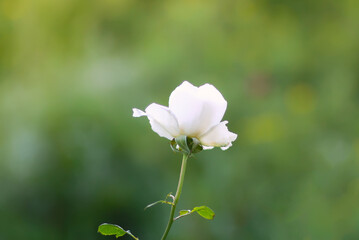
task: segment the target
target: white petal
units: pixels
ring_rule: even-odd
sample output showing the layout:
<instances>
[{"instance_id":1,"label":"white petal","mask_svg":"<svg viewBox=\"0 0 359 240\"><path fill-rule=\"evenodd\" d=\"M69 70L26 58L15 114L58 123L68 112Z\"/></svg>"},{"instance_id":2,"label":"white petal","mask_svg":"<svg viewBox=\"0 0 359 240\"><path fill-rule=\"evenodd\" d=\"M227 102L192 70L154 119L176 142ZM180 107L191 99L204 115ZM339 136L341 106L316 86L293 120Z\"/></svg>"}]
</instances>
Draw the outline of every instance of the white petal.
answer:
<instances>
[{"instance_id":1,"label":"white petal","mask_svg":"<svg viewBox=\"0 0 359 240\"><path fill-rule=\"evenodd\" d=\"M203 148L203 150L210 150L214 148L215 147L209 146L202 146Z\"/></svg>"},{"instance_id":2,"label":"white petal","mask_svg":"<svg viewBox=\"0 0 359 240\"><path fill-rule=\"evenodd\" d=\"M139 109L135 108L131 109L133 110L133 117L137 117L146 116L146 113Z\"/></svg>"},{"instance_id":3,"label":"white petal","mask_svg":"<svg viewBox=\"0 0 359 240\"><path fill-rule=\"evenodd\" d=\"M153 103L146 108L146 113L150 121L151 126L153 130L161 136L159 132L160 128L161 129L165 130L168 134L166 134L162 133L163 137L165 137L171 140L175 137L179 136L179 128L177 120L173 113L168 109L170 108L154 103Z\"/></svg>"},{"instance_id":4,"label":"white petal","mask_svg":"<svg viewBox=\"0 0 359 240\"><path fill-rule=\"evenodd\" d=\"M200 142L205 146L220 147L223 149L221 150L226 150L228 148L232 145L231 143L237 138L237 134L235 134L229 131L226 125L229 122L225 121L224 121L213 127L207 132L201 136L200 137Z\"/></svg>"},{"instance_id":5,"label":"white petal","mask_svg":"<svg viewBox=\"0 0 359 240\"><path fill-rule=\"evenodd\" d=\"M133 117L136 117L147 116L150 122L151 127L153 131L157 133L159 136L164 137L170 140L171 140L175 137L178 136L179 130L177 121L175 117L167 107L157 104L153 103L146 108L146 112L143 111L139 109L133 108Z\"/></svg>"},{"instance_id":6,"label":"white petal","mask_svg":"<svg viewBox=\"0 0 359 240\"><path fill-rule=\"evenodd\" d=\"M227 107L227 103L220 92L212 85L208 84L206 84L199 87L199 91L198 91L200 98L201 99L203 103L203 107L201 117L201 123L205 126L201 133L205 133L207 131L212 127L218 124L219 124L223 117Z\"/></svg>"},{"instance_id":7,"label":"white petal","mask_svg":"<svg viewBox=\"0 0 359 240\"><path fill-rule=\"evenodd\" d=\"M176 117L178 121L180 130L183 135L191 136L195 135L196 129L200 122L198 117L200 112L202 108L202 103L198 100L197 92L198 88L189 83L190 82L185 81L172 92L169 99L169 107Z\"/></svg>"},{"instance_id":8,"label":"white petal","mask_svg":"<svg viewBox=\"0 0 359 240\"><path fill-rule=\"evenodd\" d=\"M220 147L223 151L226 150L232 146L232 143L230 143L226 146Z\"/></svg>"},{"instance_id":9,"label":"white petal","mask_svg":"<svg viewBox=\"0 0 359 240\"><path fill-rule=\"evenodd\" d=\"M185 81L172 92L169 101L169 108L175 115L178 121L181 134L193 137L197 137L208 131L212 127L218 124L222 118L226 109L227 103L219 91L212 85L206 84L198 88L186 81Z\"/></svg>"},{"instance_id":10,"label":"white petal","mask_svg":"<svg viewBox=\"0 0 359 240\"><path fill-rule=\"evenodd\" d=\"M150 122L152 130L162 137L165 137L171 140L175 137L179 136L179 129L177 121L175 117L167 107L157 104L153 103L146 108L145 113L141 110L134 108L133 111L133 116L136 117L147 116Z\"/></svg>"}]
</instances>

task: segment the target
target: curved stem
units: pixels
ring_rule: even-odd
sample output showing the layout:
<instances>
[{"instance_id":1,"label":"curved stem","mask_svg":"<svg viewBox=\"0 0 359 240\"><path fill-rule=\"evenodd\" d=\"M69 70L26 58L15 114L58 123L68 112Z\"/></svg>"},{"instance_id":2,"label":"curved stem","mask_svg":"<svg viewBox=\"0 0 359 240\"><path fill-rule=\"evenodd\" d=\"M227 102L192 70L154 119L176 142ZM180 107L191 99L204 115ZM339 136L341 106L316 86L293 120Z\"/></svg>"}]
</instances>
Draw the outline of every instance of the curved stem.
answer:
<instances>
[{"instance_id":1,"label":"curved stem","mask_svg":"<svg viewBox=\"0 0 359 240\"><path fill-rule=\"evenodd\" d=\"M187 154L183 154L182 164L181 169L179 180L175 197L173 203L172 207L171 205L171 210L169 220L165 231L161 239L161 240L165 240L171 228L172 224L174 220L174 215L176 207L177 204L181 194L183 185L186 168L188 156Z\"/></svg>"}]
</instances>

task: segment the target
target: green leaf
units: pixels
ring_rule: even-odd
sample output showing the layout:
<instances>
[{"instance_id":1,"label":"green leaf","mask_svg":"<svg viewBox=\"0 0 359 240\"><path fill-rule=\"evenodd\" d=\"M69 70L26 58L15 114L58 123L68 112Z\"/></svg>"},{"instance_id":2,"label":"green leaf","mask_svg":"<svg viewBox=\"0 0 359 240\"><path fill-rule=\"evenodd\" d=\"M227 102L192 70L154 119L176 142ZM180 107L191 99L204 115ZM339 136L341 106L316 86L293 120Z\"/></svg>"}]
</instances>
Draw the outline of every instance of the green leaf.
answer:
<instances>
[{"instance_id":1,"label":"green leaf","mask_svg":"<svg viewBox=\"0 0 359 240\"><path fill-rule=\"evenodd\" d=\"M215 214L209 207L205 206L199 206L201 207L196 207L192 209L194 210L183 210L179 211L179 216L173 219L176 220L183 217L187 216L193 213L194 212L196 212L201 216L206 219L211 220L214 218Z\"/></svg>"},{"instance_id":2,"label":"green leaf","mask_svg":"<svg viewBox=\"0 0 359 240\"><path fill-rule=\"evenodd\" d=\"M127 231L124 230L124 229L117 225L105 223L102 223L98 228L98 232L106 236L113 235L117 238L122 236L126 234L130 235L130 236L136 240L140 240L134 236L129 230Z\"/></svg>"},{"instance_id":3,"label":"green leaf","mask_svg":"<svg viewBox=\"0 0 359 240\"><path fill-rule=\"evenodd\" d=\"M102 223L98 228L98 232L106 236L111 235L115 235L116 237L117 238L122 236L126 234L127 233L124 229L117 225L105 223Z\"/></svg>"},{"instance_id":4,"label":"green leaf","mask_svg":"<svg viewBox=\"0 0 359 240\"><path fill-rule=\"evenodd\" d=\"M179 216L186 215L186 214L190 214L192 212L189 210L180 210L179 212Z\"/></svg>"},{"instance_id":5,"label":"green leaf","mask_svg":"<svg viewBox=\"0 0 359 240\"><path fill-rule=\"evenodd\" d=\"M209 207L205 206L199 206L201 207L196 207L191 211L196 212L201 216L206 219L211 220L214 218L215 214Z\"/></svg>"},{"instance_id":6,"label":"green leaf","mask_svg":"<svg viewBox=\"0 0 359 240\"><path fill-rule=\"evenodd\" d=\"M187 216L193 213L193 209L192 211L190 210L180 210L179 212L179 216L175 217L174 220L174 221L179 219L180 218Z\"/></svg>"}]
</instances>

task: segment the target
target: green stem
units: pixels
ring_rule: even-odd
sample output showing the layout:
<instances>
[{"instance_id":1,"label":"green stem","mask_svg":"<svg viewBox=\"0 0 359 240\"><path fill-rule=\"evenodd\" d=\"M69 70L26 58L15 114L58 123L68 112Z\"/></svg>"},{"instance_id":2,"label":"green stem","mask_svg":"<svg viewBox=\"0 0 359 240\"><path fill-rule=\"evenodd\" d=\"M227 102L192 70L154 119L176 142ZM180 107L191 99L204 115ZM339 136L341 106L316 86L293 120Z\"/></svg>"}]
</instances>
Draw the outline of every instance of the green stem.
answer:
<instances>
[{"instance_id":1,"label":"green stem","mask_svg":"<svg viewBox=\"0 0 359 240\"><path fill-rule=\"evenodd\" d=\"M126 232L125 230L126 233L136 240L140 240L132 234L128 229ZM116 238L117 238L117 237L116 236Z\"/></svg>"},{"instance_id":2,"label":"green stem","mask_svg":"<svg viewBox=\"0 0 359 240\"><path fill-rule=\"evenodd\" d=\"M183 156L181 170L178 185L175 197L173 201L173 205L171 206L171 210L169 220L165 231L161 239L161 240L165 240L171 228L172 224L174 220L174 215L176 207L177 204L181 194L183 185L186 168L188 156L187 154L183 154Z\"/></svg>"}]
</instances>

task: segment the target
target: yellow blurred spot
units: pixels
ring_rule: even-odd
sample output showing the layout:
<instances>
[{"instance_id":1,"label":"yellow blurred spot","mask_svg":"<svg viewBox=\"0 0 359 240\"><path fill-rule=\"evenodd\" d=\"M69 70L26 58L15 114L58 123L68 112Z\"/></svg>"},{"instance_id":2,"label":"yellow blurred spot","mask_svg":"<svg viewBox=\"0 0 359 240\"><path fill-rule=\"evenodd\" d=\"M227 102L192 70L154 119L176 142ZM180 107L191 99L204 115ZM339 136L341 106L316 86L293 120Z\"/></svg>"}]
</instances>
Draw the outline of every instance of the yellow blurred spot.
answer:
<instances>
[{"instance_id":1,"label":"yellow blurred spot","mask_svg":"<svg viewBox=\"0 0 359 240\"><path fill-rule=\"evenodd\" d=\"M262 13L262 9L260 9L261 6L253 1L243 1L245 2L241 2L236 8L237 14L243 19L248 20L252 20L257 18L262 15L258 13Z\"/></svg>"},{"instance_id":2,"label":"yellow blurred spot","mask_svg":"<svg viewBox=\"0 0 359 240\"><path fill-rule=\"evenodd\" d=\"M24 8L21 8L21 4L19 4L19 1L13 0L10 0L6 1L0 1L0 11L2 15L11 20L16 20L20 18L23 13Z\"/></svg>"},{"instance_id":3,"label":"yellow blurred spot","mask_svg":"<svg viewBox=\"0 0 359 240\"><path fill-rule=\"evenodd\" d=\"M284 125L284 121L280 115L272 114L266 114L249 119L246 128L246 134L248 137L249 141L255 144L267 142L271 142L275 140L280 139L283 135L284 131L283 127Z\"/></svg>"},{"instance_id":4,"label":"yellow blurred spot","mask_svg":"<svg viewBox=\"0 0 359 240\"><path fill-rule=\"evenodd\" d=\"M289 89L286 95L286 101L288 105L289 110L294 113L297 114L308 114L314 110L315 106L315 95L312 89L309 85L305 84L298 84Z\"/></svg>"}]
</instances>

